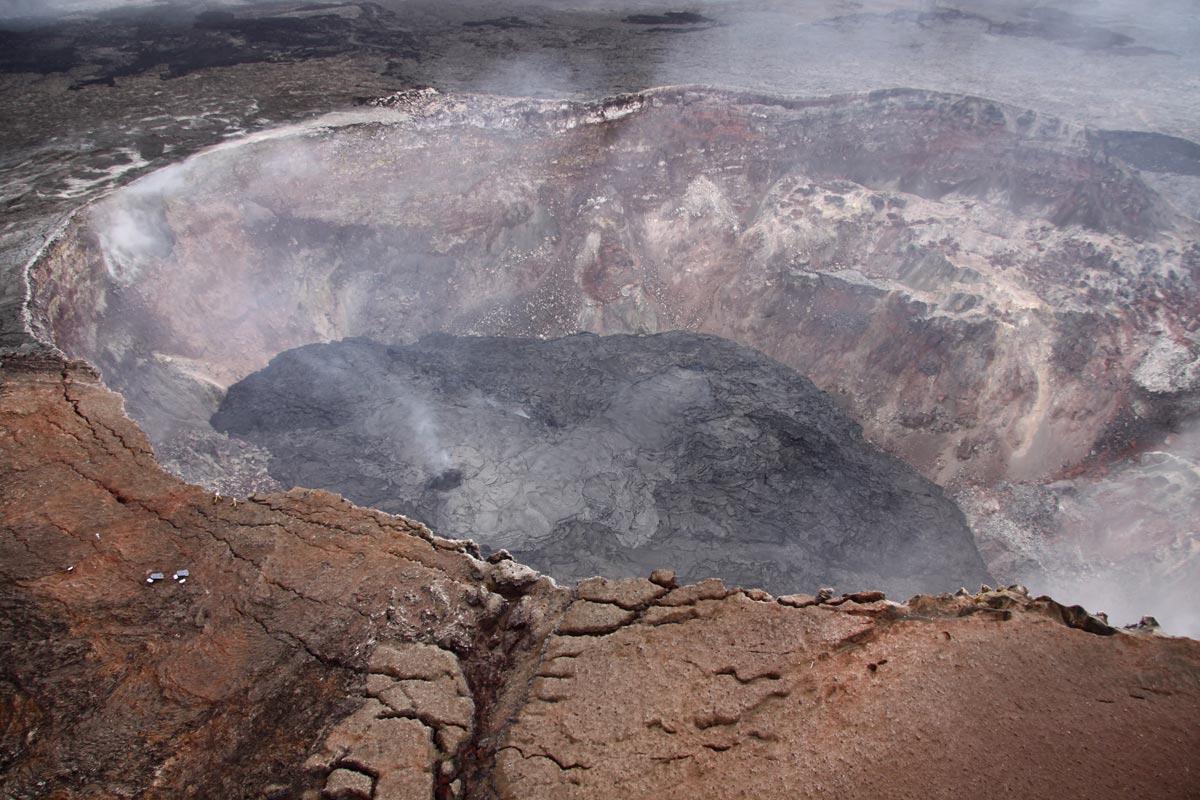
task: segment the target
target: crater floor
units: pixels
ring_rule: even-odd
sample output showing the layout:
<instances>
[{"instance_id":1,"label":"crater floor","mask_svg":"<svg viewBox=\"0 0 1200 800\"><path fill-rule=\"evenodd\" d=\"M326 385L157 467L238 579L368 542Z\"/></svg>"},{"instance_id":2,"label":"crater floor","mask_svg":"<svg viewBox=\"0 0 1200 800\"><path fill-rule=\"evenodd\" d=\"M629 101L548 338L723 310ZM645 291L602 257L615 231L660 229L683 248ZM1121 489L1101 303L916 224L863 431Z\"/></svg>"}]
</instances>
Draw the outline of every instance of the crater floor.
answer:
<instances>
[{"instance_id":1,"label":"crater floor","mask_svg":"<svg viewBox=\"0 0 1200 800\"><path fill-rule=\"evenodd\" d=\"M810 381L758 352L717 337L678 332L645 336L584 334L552 340L434 335L402 347L357 338L289 350L230 388L213 420L214 427L267 450L267 471L282 485L331 489L357 503L422 520L441 534L509 549L523 561L559 579L573 581L590 576L635 577L667 564L688 581L712 577L782 593L833 586L850 591L874 586L899 596L956 589L990 581L962 515L936 485L864 440L858 426Z\"/></svg>"}]
</instances>

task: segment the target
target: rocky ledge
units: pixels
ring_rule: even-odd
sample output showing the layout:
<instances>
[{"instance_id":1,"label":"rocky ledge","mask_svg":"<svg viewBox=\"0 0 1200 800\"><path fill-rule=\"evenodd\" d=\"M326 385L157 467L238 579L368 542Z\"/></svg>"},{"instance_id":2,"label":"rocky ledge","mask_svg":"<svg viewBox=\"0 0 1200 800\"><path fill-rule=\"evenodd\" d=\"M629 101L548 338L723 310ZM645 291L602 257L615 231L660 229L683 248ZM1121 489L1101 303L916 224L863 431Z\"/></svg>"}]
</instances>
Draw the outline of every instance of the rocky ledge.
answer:
<instances>
[{"instance_id":1,"label":"rocky ledge","mask_svg":"<svg viewBox=\"0 0 1200 800\"><path fill-rule=\"evenodd\" d=\"M471 542L442 539L415 522L354 506L328 492L299 490L234 501L185 484L160 470L144 436L92 371L78 363L24 357L5 362L0 380L0 709L0 789L6 797L532 798L973 796L998 790L1011 797L1185 797L1196 790L1194 755L1200 745L1200 642L1154 635L1152 625L1117 631L1099 617L1011 588L892 602L877 592L777 597L711 580L679 587L669 572L617 581L595 578L568 589L499 553L482 560Z\"/></svg>"}]
</instances>

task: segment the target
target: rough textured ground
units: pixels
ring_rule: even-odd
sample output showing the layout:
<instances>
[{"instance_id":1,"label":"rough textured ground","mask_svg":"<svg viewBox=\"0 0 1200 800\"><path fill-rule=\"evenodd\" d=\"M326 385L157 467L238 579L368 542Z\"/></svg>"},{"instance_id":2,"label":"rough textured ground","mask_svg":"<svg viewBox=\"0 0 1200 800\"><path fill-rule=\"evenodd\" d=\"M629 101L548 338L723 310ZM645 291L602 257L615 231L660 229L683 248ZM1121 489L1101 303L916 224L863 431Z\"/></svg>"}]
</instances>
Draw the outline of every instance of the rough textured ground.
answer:
<instances>
[{"instance_id":1,"label":"rough textured ground","mask_svg":"<svg viewBox=\"0 0 1200 800\"><path fill-rule=\"evenodd\" d=\"M120 400L80 364L26 358L6 360L0 380L0 700L0 788L7 797L206 797L507 798L958 797L1000 792L1015 798L1188 798L1200 787L1193 754L1200 745L1200 643L1115 630L1085 612L1009 590L890 603L875 593L819 599L728 588L714 580L677 588L669 574L624 581L589 580L570 592L513 561L481 562L469 543L439 539L415 523L353 506L325 492L300 490L235 501L181 483L158 468L140 431L121 414ZM152 570L167 573L162 582L145 582Z\"/></svg>"},{"instance_id":2,"label":"rough textured ground","mask_svg":"<svg viewBox=\"0 0 1200 800\"><path fill-rule=\"evenodd\" d=\"M282 485L329 489L357 503L421 520L443 536L470 537L491 548L505 547L535 568L568 582L592 575L637 576L665 563L689 581L712 577L777 591L875 587L898 595L951 590L989 580L961 513L935 484L863 440L860 428L810 381L756 351L716 337L676 332L646 336L584 334L553 340L435 335L402 347L357 338L289 350L230 388L213 420L214 426L269 452L268 473Z\"/></svg>"}]
</instances>

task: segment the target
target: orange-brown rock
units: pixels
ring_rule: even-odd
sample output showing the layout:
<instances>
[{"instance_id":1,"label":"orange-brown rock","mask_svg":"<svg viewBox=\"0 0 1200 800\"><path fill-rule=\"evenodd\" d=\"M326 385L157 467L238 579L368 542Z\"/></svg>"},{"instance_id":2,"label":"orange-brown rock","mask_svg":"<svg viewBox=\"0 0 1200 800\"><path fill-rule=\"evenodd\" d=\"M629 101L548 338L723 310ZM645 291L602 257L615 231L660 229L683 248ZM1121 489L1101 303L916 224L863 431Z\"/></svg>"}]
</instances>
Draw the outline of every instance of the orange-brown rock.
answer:
<instances>
[{"instance_id":1,"label":"orange-brown rock","mask_svg":"<svg viewBox=\"0 0 1200 800\"><path fill-rule=\"evenodd\" d=\"M184 484L160 470L143 434L122 413L121 402L85 366L51 359L17 358L4 363L0 386L0 793L6 797L539 798L905 798L1003 796L1014 798L1195 797L1200 786L1194 755L1200 750L1200 643L1118 630L1084 611L1011 589L894 603L864 591L835 604L774 602L712 581L665 591L672 581L593 581L571 591L506 560L490 565L468 543L440 539L418 523L352 506L329 493L299 490L235 501Z\"/></svg>"},{"instance_id":2,"label":"orange-brown rock","mask_svg":"<svg viewBox=\"0 0 1200 800\"><path fill-rule=\"evenodd\" d=\"M611 636L592 638L571 657L572 674L554 700L531 699L501 742L495 777L500 797L773 798L1085 797L1120 796L1189 797L1198 789L1195 770L1172 760L1198 744L1198 733L1178 704L1195 709L1198 674L1195 642L1131 636L1098 637L1022 610L1007 621L979 614L959 616L956 604L944 600L937 616L877 620L823 607L796 608L760 603L736 593L713 604L712 614L673 625L629 625Z\"/></svg>"}]
</instances>

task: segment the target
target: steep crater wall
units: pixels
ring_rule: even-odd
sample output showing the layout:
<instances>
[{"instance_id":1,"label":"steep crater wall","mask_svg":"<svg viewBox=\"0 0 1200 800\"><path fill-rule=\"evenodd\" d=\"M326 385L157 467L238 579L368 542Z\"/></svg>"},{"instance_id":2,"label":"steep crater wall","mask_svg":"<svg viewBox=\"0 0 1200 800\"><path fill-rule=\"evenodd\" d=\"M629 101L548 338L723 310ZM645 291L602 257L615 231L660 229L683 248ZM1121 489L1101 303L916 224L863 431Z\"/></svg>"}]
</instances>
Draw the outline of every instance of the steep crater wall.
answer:
<instances>
[{"instance_id":1,"label":"steep crater wall","mask_svg":"<svg viewBox=\"0 0 1200 800\"><path fill-rule=\"evenodd\" d=\"M303 130L211 152L137 182L82 212L34 273L34 320L67 352L97 364L156 442L205 424L224 388L290 346L360 334L401 342L431 332L540 336L687 329L715 333L748 344L797 369L840 398L871 436L939 482L1043 477L1103 449L1128 447L1121 422L1169 417L1194 380L1155 395L1128 377L1161 337L1196 356L1194 286L1200 264L1193 221L1179 215L1081 129L981 100L919 92L894 92L802 102L707 91L663 90L591 106L484 99L399 98L394 119Z\"/></svg>"}]
</instances>

